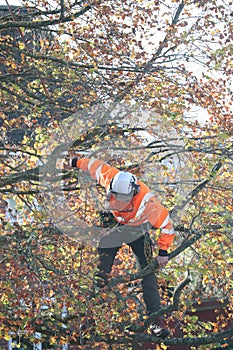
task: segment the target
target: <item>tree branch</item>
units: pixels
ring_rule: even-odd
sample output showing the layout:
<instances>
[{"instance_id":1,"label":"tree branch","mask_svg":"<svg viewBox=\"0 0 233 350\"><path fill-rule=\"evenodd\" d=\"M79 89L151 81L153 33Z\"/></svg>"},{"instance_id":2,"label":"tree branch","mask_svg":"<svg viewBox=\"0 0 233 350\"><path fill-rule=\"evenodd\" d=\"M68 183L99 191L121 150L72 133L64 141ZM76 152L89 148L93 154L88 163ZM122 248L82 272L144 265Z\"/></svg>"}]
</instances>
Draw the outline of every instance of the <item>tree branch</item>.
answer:
<instances>
[{"instance_id":1,"label":"tree branch","mask_svg":"<svg viewBox=\"0 0 233 350\"><path fill-rule=\"evenodd\" d=\"M12 28L33 28L38 29L42 27L49 26L61 23L65 23L73 20L81 16L88 11L93 8L93 5L89 5L85 6L79 11L66 17L56 19L36 21L30 21L32 22L26 21L9 21L2 23L0 23L0 31L1 29Z\"/></svg>"},{"instance_id":2,"label":"tree branch","mask_svg":"<svg viewBox=\"0 0 233 350\"><path fill-rule=\"evenodd\" d=\"M229 329L229 330L217 333L203 337L198 338L198 337L173 338L164 340L149 334L139 334L141 333L128 334L123 337L114 337L104 338L101 336L94 336L91 341L103 342L109 344L132 344L130 345L137 344L143 344L144 342L148 343L148 342L154 345L163 343L168 346L177 345L186 345L193 346L218 343L224 340L227 343L231 338L233 334L233 328ZM88 339L84 340L86 344L89 344Z\"/></svg>"},{"instance_id":3,"label":"tree branch","mask_svg":"<svg viewBox=\"0 0 233 350\"><path fill-rule=\"evenodd\" d=\"M156 259L154 259L151 263L142 270L134 274L126 275L115 278L108 282L108 287L111 288L117 285L117 284L126 283L139 279L140 279L152 272L153 270L158 268L159 267L158 263ZM184 240L180 246L174 250L169 254L169 260L170 260L177 256L182 252L189 247L195 242L209 232L207 231L198 232L192 231L195 232L195 233L193 237L189 239Z\"/></svg>"},{"instance_id":4,"label":"tree branch","mask_svg":"<svg viewBox=\"0 0 233 350\"><path fill-rule=\"evenodd\" d=\"M176 206L170 211L171 217L174 217L177 213L177 212L181 210L189 203L191 199L197 195L210 181L215 177L218 171L219 171L223 164L221 161L218 161L212 169L208 177L204 180L191 191L184 200L180 204Z\"/></svg>"}]
</instances>

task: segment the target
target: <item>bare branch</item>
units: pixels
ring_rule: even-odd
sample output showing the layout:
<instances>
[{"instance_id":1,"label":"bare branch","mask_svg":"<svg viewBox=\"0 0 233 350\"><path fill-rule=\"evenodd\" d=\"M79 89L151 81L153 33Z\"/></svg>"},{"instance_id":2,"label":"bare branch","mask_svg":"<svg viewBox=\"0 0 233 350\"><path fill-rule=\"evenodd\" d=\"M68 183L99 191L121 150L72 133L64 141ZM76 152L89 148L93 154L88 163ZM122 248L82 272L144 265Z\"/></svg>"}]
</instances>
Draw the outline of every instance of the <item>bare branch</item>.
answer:
<instances>
[{"instance_id":1,"label":"bare branch","mask_svg":"<svg viewBox=\"0 0 233 350\"><path fill-rule=\"evenodd\" d=\"M181 203L173 208L170 213L172 218L173 217L177 214L177 212L181 210L189 203L191 199L197 195L210 181L215 177L218 171L219 171L223 164L220 160L219 162L215 164L215 165L212 169L208 177L198 185L193 189Z\"/></svg>"}]
</instances>

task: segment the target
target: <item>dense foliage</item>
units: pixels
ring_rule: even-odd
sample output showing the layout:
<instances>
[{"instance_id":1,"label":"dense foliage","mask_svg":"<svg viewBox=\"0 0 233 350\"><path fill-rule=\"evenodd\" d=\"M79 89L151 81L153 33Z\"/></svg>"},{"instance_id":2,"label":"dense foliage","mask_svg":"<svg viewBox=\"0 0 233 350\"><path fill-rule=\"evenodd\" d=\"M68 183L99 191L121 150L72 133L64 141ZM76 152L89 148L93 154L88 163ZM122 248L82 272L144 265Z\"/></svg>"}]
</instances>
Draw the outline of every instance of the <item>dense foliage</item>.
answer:
<instances>
[{"instance_id":1,"label":"dense foliage","mask_svg":"<svg viewBox=\"0 0 233 350\"><path fill-rule=\"evenodd\" d=\"M232 328L228 328L232 318L232 164L233 158L232 135L232 2L218 1L173 0L159 1L55 1L51 2L44 1L23 2L21 8L6 6L1 9L0 28L1 102L0 177L1 259L0 336L6 339L18 335L22 344L43 341L47 348L61 348L64 343L74 344L81 349L136 349L139 343L150 342L153 349L166 349L173 345L186 344L192 348L211 349L218 345L232 343ZM137 272L134 260L127 246L123 246L117 258L108 289L100 293L91 293L97 266L96 238L104 229L98 213L104 209L104 193L85 173L67 170L67 159L75 154L98 157L117 167L130 170L147 183L169 209L174 220L177 235L167 268L157 272L164 301L164 312L174 336L162 343L144 331L154 318L146 319L138 281L144 272ZM221 301L224 311L212 322L197 320L194 305L210 299ZM151 236L155 242L159 232L151 230ZM177 329L181 330L181 336L177 337ZM157 267L153 260L151 268Z\"/></svg>"}]
</instances>

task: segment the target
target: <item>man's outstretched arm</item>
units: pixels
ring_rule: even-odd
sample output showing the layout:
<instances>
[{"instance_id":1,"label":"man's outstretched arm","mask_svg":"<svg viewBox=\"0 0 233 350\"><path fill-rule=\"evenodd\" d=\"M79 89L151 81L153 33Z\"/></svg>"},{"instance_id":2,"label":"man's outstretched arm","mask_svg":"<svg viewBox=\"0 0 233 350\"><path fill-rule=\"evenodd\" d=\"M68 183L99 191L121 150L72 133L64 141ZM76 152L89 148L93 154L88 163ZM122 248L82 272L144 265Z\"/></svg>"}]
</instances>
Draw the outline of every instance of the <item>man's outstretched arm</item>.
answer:
<instances>
[{"instance_id":1,"label":"man's outstretched arm","mask_svg":"<svg viewBox=\"0 0 233 350\"><path fill-rule=\"evenodd\" d=\"M76 167L84 171L88 171L92 177L93 179L97 180L99 184L107 189L111 180L119 171L118 169L113 167L101 160L96 159L92 158L82 158L74 157L71 161L71 165L72 167Z\"/></svg>"}]
</instances>

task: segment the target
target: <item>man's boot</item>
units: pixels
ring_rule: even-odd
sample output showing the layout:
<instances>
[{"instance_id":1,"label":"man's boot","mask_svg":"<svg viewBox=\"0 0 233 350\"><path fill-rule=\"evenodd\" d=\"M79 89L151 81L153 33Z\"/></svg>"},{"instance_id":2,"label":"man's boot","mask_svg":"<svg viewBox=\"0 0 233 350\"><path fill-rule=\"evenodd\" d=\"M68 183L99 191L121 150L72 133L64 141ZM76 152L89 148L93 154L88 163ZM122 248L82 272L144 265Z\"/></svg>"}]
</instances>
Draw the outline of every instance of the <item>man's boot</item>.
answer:
<instances>
[{"instance_id":1,"label":"man's boot","mask_svg":"<svg viewBox=\"0 0 233 350\"><path fill-rule=\"evenodd\" d=\"M164 322L163 318L158 318L155 323L152 323L149 328L152 335L153 334L154 336L161 337L163 339L167 338L169 336L169 332L167 328L165 328Z\"/></svg>"}]
</instances>

